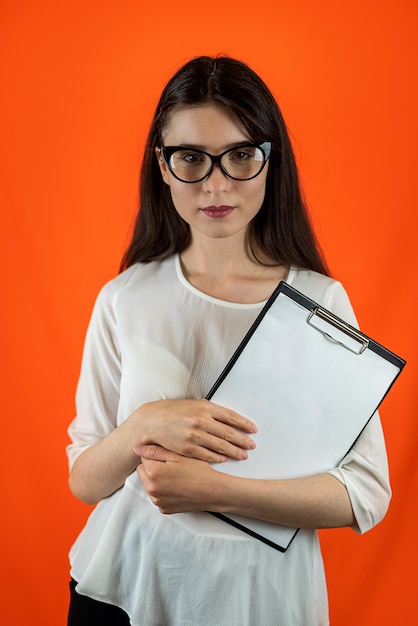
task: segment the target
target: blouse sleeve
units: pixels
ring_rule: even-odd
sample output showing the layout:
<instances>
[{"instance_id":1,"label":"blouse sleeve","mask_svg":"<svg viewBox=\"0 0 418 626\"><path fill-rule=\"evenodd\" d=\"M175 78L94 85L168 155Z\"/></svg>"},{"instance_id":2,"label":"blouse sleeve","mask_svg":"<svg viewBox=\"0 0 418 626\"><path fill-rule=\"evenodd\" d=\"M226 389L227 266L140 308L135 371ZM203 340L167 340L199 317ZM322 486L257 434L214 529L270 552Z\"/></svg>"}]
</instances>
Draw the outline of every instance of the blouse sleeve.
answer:
<instances>
[{"instance_id":1,"label":"blouse sleeve","mask_svg":"<svg viewBox=\"0 0 418 626\"><path fill-rule=\"evenodd\" d=\"M115 301L117 293L112 281L102 289L97 298L92 314L87 333L84 348L80 375L76 393L76 416L69 426L68 433L72 442L67 448L70 471L78 456L86 449L91 446L111 432L116 427L121 373L121 361L115 311Z\"/></svg>"},{"instance_id":2,"label":"blouse sleeve","mask_svg":"<svg viewBox=\"0 0 418 626\"><path fill-rule=\"evenodd\" d=\"M383 432L378 412L376 412L367 425L348 454L342 460L338 466L328 472L339 480L346 486L356 520L356 525L352 528L360 533L366 532L382 520L385 515L389 505L391 494L387 457ZM327 303L323 303L327 308L352 325L358 327L357 321L347 295L341 284L337 282L333 286Z\"/></svg>"}]
</instances>

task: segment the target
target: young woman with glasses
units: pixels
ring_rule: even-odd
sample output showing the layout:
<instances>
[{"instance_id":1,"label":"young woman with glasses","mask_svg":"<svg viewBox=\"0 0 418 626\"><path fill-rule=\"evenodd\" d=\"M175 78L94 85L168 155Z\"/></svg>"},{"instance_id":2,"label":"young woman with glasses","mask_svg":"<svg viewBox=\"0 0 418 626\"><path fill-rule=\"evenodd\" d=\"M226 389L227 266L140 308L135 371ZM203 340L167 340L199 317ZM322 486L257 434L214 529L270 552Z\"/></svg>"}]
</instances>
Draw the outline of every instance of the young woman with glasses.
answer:
<instances>
[{"instance_id":1,"label":"young woman with glasses","mask_svg":"<svg viewBox=\"0 0 418 626\"><path fill-rule=\"evenodd\" d=\"M316 529L346 526L363 533L380 521L385 514L390 497L385 447L378 415L374 416L340 466L325 473L291 480L261 480L232 477L212 466L232 458L244 464L255 445L256 425L244 417L204 398L279 281L283 280L354 325L353 309L341 284L331 279L317 245L301 194L293 152L278 105L262 80L247 65L227 57L192 59L173 76L162 93L149 134L142 165L139 210L132 239L121 263L121 273L100 291L89 326L77 394L77 416L70 426L70 485L75 497L96 506L70 553L72 584L69 625L202 626L316 626L329 624L324 571ZM301 529L285 553L281 553L208 512L239 514Z\"/></svg>"}]
</instances>

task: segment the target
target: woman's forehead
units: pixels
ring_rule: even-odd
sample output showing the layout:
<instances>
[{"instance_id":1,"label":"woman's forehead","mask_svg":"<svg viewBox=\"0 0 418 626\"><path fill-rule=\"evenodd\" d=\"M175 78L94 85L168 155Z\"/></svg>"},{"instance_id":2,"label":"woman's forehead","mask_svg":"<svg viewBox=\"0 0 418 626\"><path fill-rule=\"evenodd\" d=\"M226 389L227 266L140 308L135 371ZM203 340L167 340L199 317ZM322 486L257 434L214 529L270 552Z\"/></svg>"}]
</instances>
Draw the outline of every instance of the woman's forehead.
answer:
<instances>
[{"instance_id":1,"label":"woman's forehead","mask_svg":"<svg viewBox=\"0 0 418 626\"><path fill-rule=\"evenodd\" d=\"M185 108L174 109L168 116L162 133L165 145L185 145L207 150L236 144L243 141L252 140L240 120L233 110L223 105L214 103L207 103Z\"/></svg>"}]
</instances>

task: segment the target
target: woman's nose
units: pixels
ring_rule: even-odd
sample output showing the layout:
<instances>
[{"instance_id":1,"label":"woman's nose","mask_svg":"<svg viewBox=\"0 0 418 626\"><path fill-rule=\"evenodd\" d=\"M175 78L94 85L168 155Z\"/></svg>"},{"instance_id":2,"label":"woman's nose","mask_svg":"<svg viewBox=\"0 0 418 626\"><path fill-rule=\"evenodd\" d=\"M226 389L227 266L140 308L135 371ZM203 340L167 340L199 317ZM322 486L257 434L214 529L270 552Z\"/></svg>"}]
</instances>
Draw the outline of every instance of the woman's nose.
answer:
<instances>
[{"instance_id":1,"label":"woman's nose","mask_svg":"<svg viewBox=\"0 0 418 626\"><path fill-rule=\"evenodd\" d=\"M203 184L205 190L210 192L217 191L222 191L228 189L232 181L226 175L221 168L219 164L214 164L213 168L208 177L204 179Z\"/></svg>"}]
</instances>

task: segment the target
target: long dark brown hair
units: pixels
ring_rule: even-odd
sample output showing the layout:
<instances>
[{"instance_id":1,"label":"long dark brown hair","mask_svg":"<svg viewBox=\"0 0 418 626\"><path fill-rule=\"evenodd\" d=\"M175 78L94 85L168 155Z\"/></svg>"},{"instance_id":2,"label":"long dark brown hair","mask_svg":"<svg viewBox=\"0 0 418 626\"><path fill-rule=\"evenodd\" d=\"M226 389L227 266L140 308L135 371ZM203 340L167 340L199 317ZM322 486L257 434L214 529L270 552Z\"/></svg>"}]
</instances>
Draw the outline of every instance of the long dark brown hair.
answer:
<instances>
[{"instance_id":1,"label":"long dark brown hair","mask_svg":"<svg viewBox=\"0 0 418 626\"><path fill-rule=\"evenodd\" d=\"M249 227L249 244L252 250L260 250L273 261L288 266L292 265L328 274L328 270L313 231L301 192L295 159L283 117L271 92L259 76L244 63L225 56L215 57L201 56L186 63L168 82L161 95L148 136L143 159L140 180L139 208L132 237L121 263L121 271L138 262L161 260L184 250L190 242L189 226L178 214L174 207L168 186L163 182L154 149L162 144L162 134L168 122L168 117L173 111L209 103L222 105L231 109L238 117L254 143L270 141L272 145L264 200L262 206Z\"/></svg>"}]
</instances>

